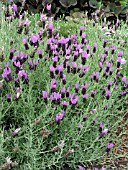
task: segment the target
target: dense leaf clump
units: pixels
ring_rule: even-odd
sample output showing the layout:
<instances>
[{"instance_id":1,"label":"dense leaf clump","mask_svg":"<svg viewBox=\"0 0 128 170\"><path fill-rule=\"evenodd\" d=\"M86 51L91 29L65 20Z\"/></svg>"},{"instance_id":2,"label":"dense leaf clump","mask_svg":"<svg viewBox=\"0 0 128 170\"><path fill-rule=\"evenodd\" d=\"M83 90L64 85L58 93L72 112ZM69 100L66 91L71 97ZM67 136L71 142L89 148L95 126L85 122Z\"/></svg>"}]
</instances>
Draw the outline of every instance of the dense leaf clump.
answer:
<instances>
[{"instance_id":1,"label":"dense leaf clump","mask_svg":"<svg viewBox=\"0 0 128 170\"><path fill-rule=\"evenodd\" d=\"M91 15L94 11L99 10L102 12L103 8L104 10L104 15L101 16L104 17L109 17L113 19L115 17L119 17L119 19L127 20L128 18L128 2L127 0L123 1L119 0L106 0L78 0L57 0L59 1L53 0L25 0L19 1L21 0L5 1L3 0L4 4L8 5L13 3L13 2L17 4L19 8L20 11L28 10L30 12L34 13L38 13L43 11L47 12L46 8L47 4L51 4L52 5L51 14L55 17L57 17L61 15L68 15L72 14L70 13L74 8L78 8L80 10L78 11L83 11L88 13L88 17L91 17ZM9 10L8 12L10 13Z\"/></svg>"}]
</instances>

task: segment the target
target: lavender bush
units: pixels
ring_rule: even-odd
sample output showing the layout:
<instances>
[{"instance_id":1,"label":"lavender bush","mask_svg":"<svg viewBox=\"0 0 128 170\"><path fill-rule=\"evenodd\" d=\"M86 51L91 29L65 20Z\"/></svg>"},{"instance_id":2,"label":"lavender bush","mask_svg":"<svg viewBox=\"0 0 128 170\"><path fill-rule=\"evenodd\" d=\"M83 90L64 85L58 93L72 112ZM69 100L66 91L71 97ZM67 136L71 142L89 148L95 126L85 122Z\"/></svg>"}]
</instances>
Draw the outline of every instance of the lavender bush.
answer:
<instances>
[{"instance_id":1,"label":"lavender bush","mask_svg":"<svg viewBox=\"0 0 128 170\"><path fill-rule=\"evenodd\" d=\"M101 165L100 169L108 165L103 165L104 160L116 161L113 157L118 158L123 156L116 153L116 149L120 147L123 141L117 133L121 123L127 112L128 77L127 57L128 49L126 48L127 38L127 29L125 24L118 22L116 26L106 23L102 24L91 21L86 24L81 22L70 29L70 23L64 23L64 21L54 21L53 17L48 17L42 14L40 15L29 16L25 13L20 16L17 11L17 7L13 3L13 15L5 19L2 10L0 38L0 58L1 62L0 67L0 97L1 101L0 114L0 161L1 169L7 169L11 168L18 169L61 169L66 165L72 169L84 169L90 166ZM39 19L42 24L41 29L38 25ZM120 126L124 127L126 122ZM96 159L99 162L96 164ZM48 9L50 12L50 5Z\"/></svg>"}]
</instances>

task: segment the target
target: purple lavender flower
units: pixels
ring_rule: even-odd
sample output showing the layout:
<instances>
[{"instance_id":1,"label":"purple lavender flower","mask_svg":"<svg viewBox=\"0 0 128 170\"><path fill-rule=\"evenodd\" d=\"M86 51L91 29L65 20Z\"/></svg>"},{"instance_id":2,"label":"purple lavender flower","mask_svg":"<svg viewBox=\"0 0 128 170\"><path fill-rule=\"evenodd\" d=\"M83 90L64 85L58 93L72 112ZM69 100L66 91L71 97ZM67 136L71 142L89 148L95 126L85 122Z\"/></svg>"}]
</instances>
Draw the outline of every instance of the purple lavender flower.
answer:
<instances>
[{"instance_id":1,"label":"purple lavender flower","mask_svg":"<svg viewBox=\"0 0 128 170\"><path fill-rule=\"evenodd\" d=\"M89 42L89 40L85 39L84 40L84 44L90 43Z\"/></svg>"},{"instance_id":2,"label":"purple lavender flower","mask_svg":"<svg viewBox=\"0 0 128 170\"><path fill-rule=\"evenodd\" d=\"M103 49L104 48L105 48L108 40L106 39L104 39Z\"/></svg>"},{"instance_id":3,"label":"purple lavender flower","mask_svg":"<svg viewBox=\"0 0 128 170\"><path fill-rule=\"evenodd\" d=\"M39 63L39 60L35 60L37 61L34 61L34 69L35 71Z\"/></svg>"},{"instance_id":4,"label":"purple lavender flower","mask_svg":"<svg viewBox=\"0 0 128 170\"><path fill-rule=\"evenodd\" d=\"M57 66L58 56L56 56L52 58L53 63L53 67L56 68Z\"/></svg>"},{"instance_id":5,"label":"purple lavender flower","mask_svg":"<svg viewBox=\"0 0 128 170\"><path fill-rule=\"evenodd\" d=\"M117 70L116 75L115 81L116 80L120 77L121 74L119 73L121 72Z\"/></svg>"},{"instance_id":6,"label":"purple lavender flower","mask_svg":"<svg viewBox=\"0 0 128 170\"><path fill-rule=\"evenodd\" d=\"M34 34L36 35L32 35L31 38L32 45L37 46L38 46L38 41L40 38L38 34Z\"/></svg>"},{"instance_id":7,"label":"purple lavender flower","mask_svg":"<svg viewBox=\"0 0 128 170\"><path fill-rule=\"evenodd\" d=\"M83 121L86 121L87 117L87 115L83 115Z\"/></svg>"},{"instance_id":8,"label":"purple lavender flower","mask_svg":"<svg viewBox=\"0 0 128 170\"><path fill-rule=\"evenodd\" d=\"M43 98L45 99L49 96L48 95L47 91L42 91Z\"/></svg>"},{"instance_id":9,"label":"purple lavender flower","mask_svg":"<svg viewBox=\"0 0 128 170\"><path fill-rule=\"evenodd\" d=\"M86 35L86 33L82 33L81 38L82 36L82 41L81 43L84 44L82 43L83 41L84 42Z\"/></svg>"},{"instance_id":10,"label":"purple lavender flower","mask_svg":"<svg viewBox=\"0 0 128 170\"><path fill-rule=\"evenodd\" d=\"M96 91L91 91L91 97L94 98L96 94Z\"/></svg>"},{"instance_id":11,"label":"purple lavender flower","mask_svg":"<svg viewBox=\"0 0 128 170\"><path fill-rule=\"evenodd\" d=\"M73 68L72 71L74 75L76 73L76 69L77 65L76 62L73 62Z\"/></svg>"},{"instance_id":12,"label":"purple lavender flower","mask_svg":"<svg viewBox=\"0 0 128 170\"><path fill-rule=\"evenodd\" d=\"M13 4L12 7L15 12L18 12L17 7L17 5L15 4Z\"/></svg>"},{"instance_id":13,"label":"purple lavender flower","mask_svg":"<svg viewBox=\"0 0 128 170\"><path fill-rule=\"evenodd\" d=\"M123 53L123 51L119 51L121 52L118 52L118 57L122 57Z\"/></svg>"},{"instance_id":14,"label":"purple lavender flower","mask_svg":"<svg viewBox=\"0 0 128 170\"><path fill-rule=\"evenodd\" d=\"M97 43L94 43L93 48L93 53L97 52L96 51L96 49L98 45Z\"/></svg>"},{"instance_id":15,"label":"purple lavender flower","mask_svg":"<svg viewBox=\"0 0 128 170\"><path fill-rule=\"evenodd\" d=\"M64 86L61 90L61 97L64 98L65 96L65 94L66 90Z\"/></svg>"},{"instance_id":16,"label":"purple lavender flower","mask_svg":"<svg viewBox=\"0 0 128 170\"><path fill-rule=\"evenodd\" d=\"M75 96L75 98L71 97L70 99L71 105L72 103L71 109L74 110L76 105L78 101L78 96Z\"/></svg>"},{"instance_id":17,"label":"purple lavender flower","mask_svg":"<svg viewBox=\"0 0 128 170\"><path fill-rule=\"evenodd\" d=\"M56 88L57 84L56 79L52 79L51 84L51 93L55 92L56 90Z\"/></svg>"},{"instance_id":18,"label":"purple lavender flower","mask_svg":"<svg viewBox=\"0 0 128 170\"><path fill-rule=\"evenodd\" d=\"M18 62L14 61L13 64L14 66L18 68L18 71L21 65L20 61L16 61Z\"/></svg>"},{"instance_id":19,"label":"purple lavender flower","mask_svg":"<svg viewBox=\"0 0 128 170\"><path fill-rule=\"evenodd\" d=\"M93 77L92 78L97 82L98 82L99 76L99 72L95 72L94 74L93 72Z\"/></svg>"},{"instance_id":20,"label":"purple lavender flower","mask_svg":"<svg viewBox=\"0 0 128 170\"><path fill-rule=\"evenodd\" d=\"M48 100L47 102L48 95L47 91L42 91L42 95L45 103L47 104Z\"/></svg>"},{"instance_id":21,"label":"purple lavender flower","mask_svg":"<svg viewBox=\"0 0 128 170\"><path fill-rule=\"evenodd\" d=\"M99 37L100 41L102 39L102 35L100 35Z\"/></svg>"},{"instance_id":22,"label":"purple lavender flower","mask_svg":"<svg viewBox=\"0 0 128 170\"><path fill-rule=\"evenodd\" d=\"M4 64L5 67L9 67L10 62L7 62L5 63Z\"/></svg>"},{"instance_id":23,"label":"purple lavender flower","mask_svg":"<svg viewBox=\"0 0 128 170\"><path fill-rule=\"evenodd\" d=\"M68 86L68 89L66 91L66 97L69 97L70 93L70 88Z\"/></svg>"},{"instance_id":24,"label":"purple lavender flower","mask_svg":"<svg viewBox=\"0 0 128 170\"><path fill-rule=\"evenodd\" d=\"M62 82L65 86L66 82L66 76L67 75L63 74Z\"/></svg>"},{"instance_id":25,"label":"purple lavender flower","mask_svg":"<svg viewBox=\"0 0 128 170\"><path fill-rule=\"evenodd\" d=\"M39 50L37 50L40 60L42 57L42 50L37 49Z\"/></svg>"},{"instance_id":26,"label":"purple lavender flower","mask_svg":"<svg viewBox=\"0 0 128 170\"><path fill-rule=\"evenodd\" d=\"M11 102L11 94L9 92L7 95L7 101L10 102Z\"/></svg>"},{"instance_id":27,"label":"purple lavender flower","mask_svg":"<svg viewBox=\"0 0 128 170\"><path fill-rule=\"evenodd\" d=\"M74 51L74 60L73 61L75 62L77 60L79 53L78 51Z\"/></svg>"},{"instance_id":28,"label":"purple lavender flower","mask_svg":"<svg viewBox=\"0 0 128 170\"><path fill-rule=\"evenodd\" d=\"M22 79L23 83L27 84L28 82L28 76L25 70L24 69L20 69L22 70L19 70L18 74L18 78L21 79Z\"/></svg>"},{"instance_id":29,"label":"purple lavender flower","mask_svg":"<svg viewBox=\"0 0 128 170\"><path fill-rule=\"evenodd\" d=\"M43 30L39 30L38 35L39 33L40 40L42 40Z\"/></svg>"},{"instance_id":30,"label":"purple lavender flower","mask_svg":"<svg viewBox=\"0 0 128 170\"><path fill-rule=\"evenodd\" d=\"M119 68L121 64L121 59L123 58L119 57L118 56L117 63L117 68Z\"/></svg>"},{"instance_id":31,"label":"purple lavender flower","mask_svg":"<svg viewBox=\"0 0 128 170\"><path fill-rule=\"evenodd\" d=\"M53 23L54 22L50 21L48 27L48 32L49 38L52 38L53 27Z\"/></svg>"},{"instance_id":32,"label":"purple lavender flower","mask_svg":"<svg viewBox=\"0 0 128 170\"><path fill-rule=\"evenodd\" d=\"M122 81L126 83L127 79L126 75L125 77L124 75L122 78Z\"/></svg>"},{"instance_id":33,"label":"purple lavender flower","mask_svg":"<svg viewBox=\"0 0 128 170\"><path fill-rule=\"evenodd\" d=\"M71 49L69 48L67 49L66 50L66 56L70 55L71 51Z\"/></svg>"},{"instance_id":34,"label":"purple lavender flower","mask_svg":"<svg viewBox=\"0 0 128 170\"><path fill-rule=\"evenodd\" d=\"M82 34L83 29L84 31L84 26L80 26L80 37Z\"/></svg>"},{"instance_id":35,"label":"purple lavender flower","mask_svg":"<svg viewBox=\"0 0 128 170\"><path fill-rule=\"evenodd\" d=\"M120 96L118 97L126 96L128 93L128 91L122 91L121 93L120 91Z\"/></svg>"},{"instance_id":36,"label":"purple lavender flower","mask_svg":"<svg viewBox=\"0 0 128 170\"><path fill-rule=\"evenodd\" d=\"M109 100L111 92L108 90L106 90L106 99Z\"/></svg>"},{"instance_id":37,"label":"purple lavender flower","mask_svg":"<svg viewBox=\"0 0 128 170\"><path fill-rule=\"evenodd\" d=\"M51 49L51 38L47 39L47 50L50 51Z\"/></svg>"},{"instance_id":38,"label":"purple lavender flower","mask_svg":"<svg viewBox=\"0 0 128 170\"><path fill-rule=\"evenodd\" d=\"M81 56L82 61L82 65L85 65L86 61L86 60L89 56L87 52L85 51L82 52L82 58Z\"/></svg>"},{"instance_id":39,"label":"purple lavender flower","mask_svg":"<svg viewBox=\"0 0 128 170\"><path fill-rule=\"evenodd\" d=\"M19 18L20 16L18 12L18 9L16 4L14 3L13 2L12 8L14 12L13 16L15 17L13 18Z\"/></svg>"},{"instance_id":40,"label":"purple lavender flower","mask_svg":"<svg viewBox=\"0 0 128 170\"><path fill-rule=\"evenodd\" d=\"M62 102L63 108L64 112L66 110L68 105L69 105L69 102L64 101Z\"/></svg>"},{"instance_id":41,"label":"purple lavender flower","mask_svg":"<svg viewBox=\"0 0 128 170\"><path fill-rule=\"evenodd\" d=\"M69 62L66 62L67 69L67 73L70 73L71 69Z\"/></svg>"},{"instance_id":42,"label":"purple lavender flower","mask_svg":"<svg viewBox=\"0 0 128 170\"><path fill-rule=\"evenodd\" d=\"M109 70L109 72L110 70L109 75L112 75L113 69L111 66Z\"/></svg>"},{"instance_id":43,"label":"purple lavender flower","mask_svg":"<svg viewBox=\"0 0 128 170\"><path fill-rule=\"evenodd\" d=\"M30 49L29 48L28 44L27 43L27 39L25 38L23 38L22 41L24 45L26 50Z\"/></svg>"},{"instance_id":44,"label":"purple lavender flower","mask_svg":"<svg viewBox=\"0 0 128 170\"><path fill-rule=\"evenodd\" d=\"M102 66L103 66L102 62L99 62L99 66L100 68L99 72L103 71L102 70Z\"/></svg>"},{"instance_id":45,"label":"purple lavender flower","mask_svg":"<svg viewBox=\"0 0 128 170\"><path fill-rule=\"evenodd\" d=\"M113 83L111 79L108 83L108 90L110 90L110 86L111 87Z\"/></svg>"},{"instance_id":46,"label":"purple lavender flower","mask_svg":"<svg viewBox=\"0 0 128 170\"><path fill-rule=\"evenodd\" d=\"M60 68L59 64L56 68L55 72L57 76L59 73L59 68L60 70L59 66Z\"/></svg>"},{"instance_id":47,"label":"purple lavender flower","mask_svg":"<svg viewBox=\"0 0 128 170\"><path fill-rule=\"evenodd\" d=\"M78 165L79 170L87 170L85 168L80 165Z\"/></svg>"},{"instance_id":48,"label":"purple lavender flower","mask_svg":"<svg viewBox=\"0 0 128 170\"><path fill-rule=\"evenodd\" d=\"M9 50L10 52L10 56L9 58L11 61L14 55L15 49L13 48Z\"/></svg>"},{"instance_id":49,"label":"purple lavender flower","mask_svg":"<svg viewBox=\"0 0 128 170\"><path fill-rule=\"evenodd\" d=\"M61 80L63 77L63 65L59 65L58 68Z\"/></svg>"},{"instance_id":50,"label":"purple lavender flower","mask_svg":"<svg viewBox=\"0 0 128 170\"><path fill-rule=\"evenodd\" d=\"M80 122L78 125L78 131L79 133L82 127L82 124Z\"/></svg>"},{"instance_id":51,"label":"purple lavender flower","mask_svg":"<svg viewBox=\"0 0 128 170\"><path fill-rule=\"evenodd\" d=\"M58 106L60 104L61 94L57 93L56 96L57 96L56 103Z\"/></svg>"},{"instance_id":52,"label":"purple lavender flower","mask_svg":"<svg viewBox=\"0 0 128 170\"><path fill-rule=\"evenodd\" d=\"M21 64L22 64L28 59L28 55L23 52L20 52L19 56L18 57Z\"/></svg>"},{"instance_id":53,"label":"purple lavender flower","mask_svg":"<svg viewBox=\"0 0 128 170\"><path fill-rule=\"evenodd\" d=\"M75 92L78 93L79 87L80 86L77 82L75 85Z\"/></svg>"},{"instance_id":54,"label":"purple lavender flower","mask_svg":"<svg viewBox=\"0 0 128 170\"><path fill-rule=\"evenodd\" d=\"M7 17L7 18L9 22L12 22L13 17L11 16Z\"/></svg>"},{"instance_id":55,"label":"purple lavender flower","mask_svg":"<svg viewBox=\"0 0 128 170\"><path fill-rule=\"evenodd\" d=\"M37 43L38 39L39 38L35 35L32 35L31 38L31 40L33 44Z\"/></svg>"},{"instance_id":56,"label":"purple lavender flower","mask_svg":"<svg viewBox=\"0 0 128 170\"><path fill-rule=\"evenodd\" d=\"M106 104L105 103L104 109L108 109L108 106L110 105Z\"/></svg>"},{"instance_id":57,"label":"purple lavender flower","mask_svg":"<svg viewBox=\"0 0 128 170\"><path fill-rule=\"evenodd\" d=\"M69 98L70 96L70 101L69 103L71 106L72 102L71 104L71 99L75 99L75 94L74 93L70 94Z\"/></svg>"},{"instance_id":58,"label":"purple lavender flower","mask_svg":"<svg viewBox=\"0 0 128 170\"><path fill-rule=\"evenodd\" d=\"M106 62L106 72L108 72L110 68L111 64L110 62Z\"/></svg>"},{"instance_id":59,"label":"purple lavender flower","mask_svg":"<svg viewBox=\"0 0 128 170\"><path fill-rule=\"evenodd\" d=\"M55 70L53 66L54 65L50 65L50 76L52 79L55 78L54 74L54 70Z\"/></svg>"},{"instance_id":60,"label":"purple lavender flower","mask_svg":"<svg viewBox=\"0 0 128 170\"><path fill-rule=\"evenodd\" d=\"M28 60L29 68L31 71L33 68L33 61L32 60Z\"/></svg>"},{"instance_id":61,"label":"purple lavender flower","mask_svg":"<svg viewBox=\"0 0 128 170\"><path fill-rule=\"evenodd\" d=\"M82 70L82 64L81 64L78 66L77 73L81 70Z\"/></svg>"},{"instance_id":62,"label":"purple lavender flower","mask_svg":"<svg viewBox=\"0 0 128 170\"><path fill-rule=\"evenodd\" d=\"M93 126L98 120L98 118L95 118L92 123Z\"/></svg>"},{"instance_id":63,"label":"purple lavender flower","mask_svg":"<svg viewBox=\"0 0 128 170\"><path fill-rule=\"evenodd\" d=\"M26 70L20 70L18 74L18 78L21 79L25 78L26 80L28 77L28 76L26 72L24 71Z\"/></svg>"},{"instance_id":64,"label":"purple lavender flower","mask_svg":"<svg viewBox=\"0 0 128 170\"><path fill-rule=\"evenodd\" d=\"M85 95L86 94L86 90L88 87L87 81L86 84L81 85L82 89L82 94Z\"/></svg>"},{"instance_id":65,"label":"purple lavender flower","mask_svg":"<svg viewBox=\"0 0 128 170\"><path fill-rule=\"evenodd\" d=\"M88 97L88 94L84 94L83 97L83 102L85 103Z\"/></svg>"},{"instance_id":66,"label":"purple lavender flower","mask_svg":"<svg viewBox=\"0 0 128 170\"><path fill-rule=\"evenodd\" d=\"M107 87L105 87L102 93L103 96L107 90Z\"/></svg>"},{"instance_id":67,"label":"purple lavender flower","mask_svg":"<svg viewBox=\"0 0 128 170\"><path fill-rule=\"evenodd\" d=\"M112 147L113 149L114 145L113 143L108 143L106 149L107 147L106 152L109 152Z\"/></svg>"},{"instance_id":68,"label":"purple lavender flower","mask_svg":"<svg viewBox=\"0 0 128 170\"><path fill-rule=\"evenodd\" d=\"M111 23L110 21L109 21L107 22L108 28L109 30Z\"/></svg>"},{"instance_id":69,"label":"purple lavender flower","mask_svg":"<svg viewBox=\"0 0 128 170\"><path fill-rule=\"evenodd\" d=\"M111 54L113 55L116 49L116 46L112 45L112 50Z\"/></svg>"},{"instance_id":70,"label":"purple lavender flower","mask_svg":"<svg viewBox=\"0 0 128 170\"><path fill-rule=\"evenodd\" d=\"M61 94L54 92L52 92L51 96L50 94L50 99L51 99L53 104L55 104L59 105L60 104Z\"/></svg>"},{"instance_id":71,"label":"purple lavender flower","mask_svg":"<svg viewBox=\"0 0 128 170\"><path fill-rule=\"evenodd\" d=\"M102 132L102 130L104 126L102 122L100 122L100 125L99 132Z\"/></svg>"},{"instance_id":72,"label":"purple lavender flower","mask_svg":"<svg viewBox=\"0 0 128 170\"><path fill-rule=\"evenodd\" d=\"M88 54L89 54L90 46L91 45L86 45L87 53Z\"/></svg>"},{"instance_id":73,"label":"purple lavender flower","mask_svg":"<svg viewBox=\"0 0 128 170\"><path fill-rule=\"evenodd\" d=\"M63 112L59 114L56 114L56 116L55 120L58 125L60 124L60 122L64 117L64 112Z\"/></svg>"},{"instance_id":74,"label":"purple lavender flower","mask_svg":"<svg viewBox=\"0 0 128 170\"><path fill-rule=\"evenodd\" d=\"M107 135L108 130L109 129L104 129L104 131L99 135L99 139L102 138L106 133Z\"/></svg>"},{"instance_id":75,"label":"purple lavender flower","mask_svg":"<svg viewBox=\"0 0 128 170\"><path fill-rule=\"evenodd\" d=\"M11 69L9 67L5 67L3 72L2 76L6 81L7 82L11 81L12 79L11 73Z\"/></svg>"},{"instance_id":76,"label":"purple lavender flower","mask_svg":"<svg viewBox=\"0 0 128 170\"><path fill-rule=\"evenodd\" d=\"M109 47L105 47L104 50L104 54L108 55Z\"/></svg>"}]
</instances>

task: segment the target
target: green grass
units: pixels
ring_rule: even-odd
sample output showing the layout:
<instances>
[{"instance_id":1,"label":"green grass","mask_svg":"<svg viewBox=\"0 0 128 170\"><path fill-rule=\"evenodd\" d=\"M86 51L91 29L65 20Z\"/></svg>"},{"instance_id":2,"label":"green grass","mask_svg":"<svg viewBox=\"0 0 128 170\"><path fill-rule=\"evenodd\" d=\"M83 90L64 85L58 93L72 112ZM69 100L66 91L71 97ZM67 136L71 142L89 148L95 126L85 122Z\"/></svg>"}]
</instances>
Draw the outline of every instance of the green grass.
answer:
<instances>
[{"instance_id":1,"label":"green grass","mask_svg":"<svg viewBox=\"0 0 128 170\"><path fill-rule=\"evenodd\" d=\"M44 61L44 56L48 55L47 51L43 51L43 57L40 61L36 71L29 70L28 64L24 62L24 67L28 74L29 80L28 86L20 81L20 86L22 90L21 96L18 100L14 100L16 93L14 89L14 81L7 83L4 79L2 92L0 94L0 167L6 162L6 158L9 157L14 162L18 162L17 166L12 168L18 170L30 170L61 169L66 163L72 169L77 169L77 165L81 164L86 167L95 165L95 161L98 160L98 164L103 165L103 159L113 161L117 158L126 157L126 152L122 155L116 153L116 149L121 147L123 142L121 135L126 133L125 126L128 122L120 125L127 111L127 105L128 97L126 96L118 99L119 91L122 91L121 80L112 85L110 98L108 101L102 94L103 89L107 84L109 80L114 80L116 73L116 66L117 54L120 50L124 50L123 58L127 59L128 50L127 45L123 47L124 40L128 45L127 38L128 35L126 26L123 22L122 28L117 30L119 37L123 42L118 43L115 32L111 37L107 37L109 48L114 43L117 47L116 53L111 57L111 50L110 50L107 58L107 62L112 57L114 62L113 67L113 75L107 79L102 76L103 70L100 74L99 82L90 81L90 77L93 72L99 71L98 62L101 54L103 54L103 49L102 45L104 40L100 41L99 36L104 34L101 30L100 22L96 27L93 27L91 22L85 25L86 38L89 42L92 51L94 42L98 42L98 47L96 53L92 58L88 58L86 63L90 69L83 78L79 78L78 74L67 74L66 69L63 73L67 75L65 88L70 87L72 93L74 93L74 85L77 81L81 85L86 82L88 82L88 87L87 92L90 96L92 90L96 90L97 92L94 99L90 97L88 98L86 105L83 104L82 99L81 91L78 92L79 100L77 106L73 111L68 107L65 113L64 119L60 123L60 127L55 123L49 124L55 117L57 113L61 112L62 106L56 106L49 101L47 106L45 104L42 97L42 90L46 90L50 95L50 84L51 82L49 72L49 67L52 63L51 59ZM2 75L5 62L9 61L9 49L14 48L18 51L22 51L28 54L30 60L30 54L33 49L33 47L26 51L22 42L22 38L26 36L24 32L18 35L16 26L19 21L15 20L11 23L5 22L3 13L1 19L0 38L0 47L4 47L4 60L0 64L1 69L0 74L0 81L3 80ZM79 36L79 27L84 24L82 21L78 24L74 23L71 24L62 20L54 21L54 25L56 29L59 29L59 35L65 37L76 34ZM38 23L39 15L34 16L29 16L31 23L29 30L29 35L35 34L39 29ZM98 140L100 122L102 122L109 131L102 139ZM48 138L42 138L40 132L43 127L48 131L52 131L52 135L48 136ZM109 156L105 153L106 146L108 142L114 143L115 147L110 151ZM51 152L51 149L55 147L62 139L65 146L55 152ZM121 72L124 76L128 76L128 66L127 63L121 66ZM63 85L59 77L56 77L57 81L57 91L60 92ZM16 137L12 137L12 132L20 126L21 129ZM40 41L39 49L44 49L46 45L46 37L43 37L44 45ZM63 158L69 149L75 150L67 158ZM33 127L32 124L37 118L41 119L40 123ZM11 102L7 102L6 97L7 93L11 93ZM12 74L15 75L15 69L11 61L9 66L12 68ZM117 136L116 132L120 126L124 130ZM96 109L96 112L92 114L89 113L89 109ZM83 123L83 114L88 116L87 120ZM64 57L60 53L61 58L58 64L62 63ZM93 127L92 123L95 118L99 118ZM78 124L81 123L82 127L78 134ZM109 105L108 109L104 110L105 103ZM81 64L81 60L77 59L77 65ZM116 91L113 87L118 84L118 88ZM11 46L10 43L13 39L13 43ZM38 58L37 53L34 58ZM78 40L80 44L80 36ZM102 67L105 68L105 63Z\"/></svg>"}]
</instances>

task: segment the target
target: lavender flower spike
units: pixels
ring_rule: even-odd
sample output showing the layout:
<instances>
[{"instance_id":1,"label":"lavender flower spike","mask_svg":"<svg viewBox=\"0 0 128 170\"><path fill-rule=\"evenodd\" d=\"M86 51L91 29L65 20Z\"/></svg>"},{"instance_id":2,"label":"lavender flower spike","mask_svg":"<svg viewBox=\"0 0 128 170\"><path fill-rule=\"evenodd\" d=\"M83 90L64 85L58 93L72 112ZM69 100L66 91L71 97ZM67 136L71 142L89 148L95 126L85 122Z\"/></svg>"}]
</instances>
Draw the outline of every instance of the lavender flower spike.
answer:
<instances>
[{"instance_id":1,"label":"lavender flower spike","mask_svg":"<svg viewBox=\"0 0 128 170\"><path fill-rule=\"evenodd\" d=\"M9 92L7 95L7 101L10 102L11 100L11 94Z\"/></svg>"},{"instance_id":2,"label":"lavender flower spike","mask_svg":"<svg viewBox=\"0 0 128 170\"><path fill-rule=\"evenodd\" d=\"M109 152L111 148L115 147L114 146L114 144L112 143L108 143L107 147L106 152Z\"/></svg>"},{"instance_id":3,"label":"lavender flower spike","mask_svg":"<svg viewBox=\"0 0 128 170\"><path fill-rule=\"evenodd\" d=\"M102 122L100 122L100 126L99 130L101 133L104 126Z\"/></svg>"},{"instance_id":4,"label":"lavender flower spike","mask_svg":"<svg viewBox=\"0 0 128 170\"><path fill-rule=\"evenodd\" d=\"M107 135L108 130L109 129L104 129L104 131L99 135L99 139L102 138L106 133Z\"/></svg>"},{"instance_id":5,"label":"lavender flower spike","mask_svg":"<svg viewBox=\"0 0 128 170\"><path fill-rule=\"evenodd\" d=\"M64 116L64 112L63 112L59 114L56 114L56 118L55 119L57 124L59 125L61 120L62 120Z\"/></svg>"},{"instance_id":6,"label":"lavender flower spike","mask_svg":"<svg viewBox=\"0 0 128 170\"><path fill-rule=\"evenodd\" d=\"M18 12L17 7L17 5L15 4L13 4L12 7L13 8L14 12Z\"/></svg>"},{"instance_id":7,"label":"lavender flower spike","mask_svg":"<svg viewBox=\"0 0 128 170\"><path fill-rule=\"evenodd\" d=\"M48 96L47 91L42 91L42 95L44 99L44 101L47 105L47 98Z\"/></svg>"},{"instance_id":8,"label":"lavender flower spike","mask_svg":"<svg viewBox=\"0 0 128 170\"><path fill-rule=\"evenodd\" d=\"M118 57L122 57L123 53L123 51L119 51L121 52L118 52Z\"/></svg>"},{"instance_id":9,"label":"lavender flower spike","mask_svg":"<svg viewBox=\"0 0 128 170\"><path fill-rule=\"evenodd\" d=\"M110 94L111 94L109 90L107 90L106 93L106 99L108 100L110 96Z\"/></svg>"},{"instance_id":10,"label":"lavender flower spike","mask_svg":"<svg viewBox=\"0 0 128 170\"><path fill-rule=\"evenodd\" d=\"M75 92L78 93L79 87L80 86L77 82L75 85Z\"/></svg>"},{"instance_id":11,"label":"lavender flower spike","mask_svg":"<svg viewBox=\"0 0 128 170\"><path fill-rule=\"evenodd\" d=\"M87 170L85 168L79 165L78 166L79 170Z\"/></svg>"},{"instance_id":12,"label":"lavender flower spike","mask_svg":"<svg viewBox=\"0 0 128 170\"><path fill-rule=\"evenodd\" d=\"M95 98L93 97L96 95L96 91L92 91L91 93L91 97Z\"/></svg>"}]
</instances>

